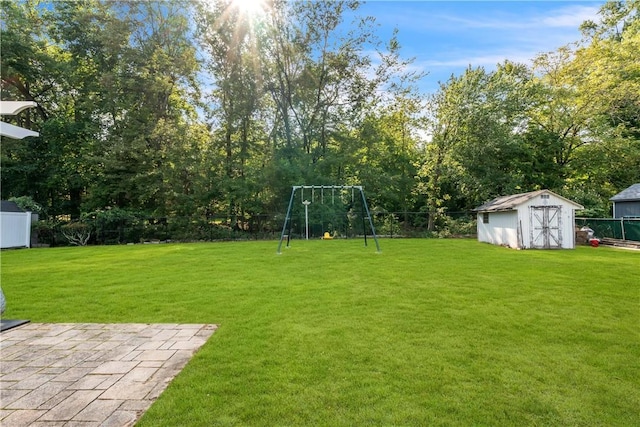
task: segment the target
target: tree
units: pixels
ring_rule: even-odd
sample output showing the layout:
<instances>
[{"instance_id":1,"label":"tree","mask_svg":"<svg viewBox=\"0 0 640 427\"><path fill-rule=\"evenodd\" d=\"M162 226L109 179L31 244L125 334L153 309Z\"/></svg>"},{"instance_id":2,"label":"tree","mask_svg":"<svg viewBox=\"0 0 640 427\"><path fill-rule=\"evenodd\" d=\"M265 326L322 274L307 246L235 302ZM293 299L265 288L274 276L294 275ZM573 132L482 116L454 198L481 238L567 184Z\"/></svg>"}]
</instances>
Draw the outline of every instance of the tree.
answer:
<instances>
[{"instance_id":1,"label":"tree","mask_svg":"<svg viewBox=\"0 0 640 427\"><path fill-rule=\"evenodd\" d=\"M431 113L429 131L433 138L426 148L426 157L419 174L422 179L422 187L427 197L426 207L430 213L429 229L433 228L435 219L446 210L468 210L493 197L519 191L526 185L526 177L530 172L529 153L522 139L521 129L526 120L530 102L529 87L531 76L529 71L525 66L507 62L498 66L495 72L487 72L482 68L468 68L462 76L450 78L431 99L429 104Z\"/></svg>"},{"instance_id":2,"label":"tree","mask_svg":"<svg viewBox=\"0 0 640 427\"><path fill-rule=\"evenodd\" d=\"M207 108L207 113L213 129L212 136L212 143L218 153L219 164L216 168L221 172L217 182L223 190L224 196L217 208L227 210L230 217L243 217L248 205L262 186L262 178L258 168L248 167L262 163L266 154L266 136L264 130L264 124L260 119L265 90L262 82L263 78L257 50L258 39L261 35L257 25L263 22L259 16L250 16L242 12L237 3L225 1L201 4L198 21L200 42L206 54L205 65L212 88L208 96L210 103Z\"/></svg>"},{"instance_id":3,"label":"tree","mask_svg":"<svg viewBox=\"0 0 640 427\"><path fill-rule=\"evenodd\" d=\"M116 45L117 50L110 53L119 59L103 74L104 94L109 108L99 116L107 129L96 145L93 159L99 170L97 185L91 193L87 209L103 206L114 206L137 209L155 216L163 216L174 212L178 206L173 205L169 182L180 179L175 175L183 172L175 170L176 158L183 155L190 155L189 150L198 150L202 145L186 140L187 135L200 133L185 132L186 126L198 126L196 112L192 102L197 94L196 77L198 66L189 28L188 2L158 3L135 2L108 3L119 20L127 43L122 46Z\"/></svg>"},{"instance_id":4,"label":"tree","mask_svg":"<svg viewBox=\"0 0 640 427\"><path fill-rule=\"evenodd\" d=\"M358 2L307 2L291 3L275 2L270 17L268 38L262 46L263 61L265 69L265 82L277 111L272 122L275 147L292 165L298 161L300 179L319 182L316 168L319 161L326 157L335 131L339 126L360 113L358 109L364 105L374 86L365 75L371 64L371 59L360 53L372 37L368 29L371 21L362 19L347 34L341 34L343 14L346 9L357 10Z\"/></svg>"},{"instance_id":5,"label":"tree","mask_svg":"<svg viewBox=\"0 0 640 427\"><path fill-rule=\"evenodd\" d=\"M23 126L37 124L41 134L39 138L17 143L11 143L4 147L3 188L11 194L20 195L30 195L45 205L51 215L66 213L77 219L80 214L81 197L87 185L87 169L85 156L97 127L92 117L93 111L86 107L96 101L96 68L91 60L78 54L78 45L65 45L60 36L71 17L75 18L84 9L98 15L103 11L97 2L86 1L81 3L58 3L54 9L48 10L36 2L29 2L7 5L3 28L2 84L3 98L25 99L37 101L36 115L26 114ZM30 32L24 32L24 28L31 28Z\"/></svg>"},{"instance_id":6,"label":"tree","mask_svg":"<svg viewBox=\"0 0 640 427\"><path fill-rule=\"evenodd\" d=\"M640 69L637 65L640 61L640 19L637 1L623 2L607 2L600 10L601 21L597 24L588 20L582 26L584 40L572 46L563 47L553 54L543 55L536 60L545 72L541 79L542 93L546 93L548 101L540 103L530 135L543 143L553 155L548 157L553 167L548 176L553 177L556 189L562 189L600 215L608 215L607 198L640 179Z\"/></svg>"},{"instance_id":7,"label":"tree","mask_svg":"<svg viewBox=\"0 0 640 427\"><path fill-rule=\"evenodd\" d=\"M77 220L83 209L87 211L112 206L142 210L151 215L161 216L173 213L187 205L182 197L174 197L175 187L190 188L187 194L196 198L193 188L185 183L185 168L177 172L175 165L185 157L201 159L203 125L199 123L194 105L197 98L196 74L198 69L189 22L190 2L152 3L82 0L51 3L27 2L3 4L2 88L5 99L9 96L35 100L38 104L37 115L21 117L31 123L36 122L42 137L19 144L3 144L3 190L11 195L31 195L45 206L51 215L67 214ZM197 176L202 176L205 167L199 164Z\"/></svg>"},{"instance_id":8,"label":"tree","mask_svg":"<svg viewBox=\"0 0 640 427\"><path fill-rule=\"evenodd\" d=\"M593 143L587 144L579 159L583 166L585 181L580 183L588 183L603 190L601 194L607 198L624 188L640 180L640 65L640 2L636 0L624 2L607 2L600 10L601 22L597 24L590 21L584 23L581 28L585 37L583 43L577 47L574 60L571 65L571 70L584 70L576 84L579 88L581 95L581 102L585 103L584 99L593 100L591 111L593 118Z\"/></svg>"}]
</instances>

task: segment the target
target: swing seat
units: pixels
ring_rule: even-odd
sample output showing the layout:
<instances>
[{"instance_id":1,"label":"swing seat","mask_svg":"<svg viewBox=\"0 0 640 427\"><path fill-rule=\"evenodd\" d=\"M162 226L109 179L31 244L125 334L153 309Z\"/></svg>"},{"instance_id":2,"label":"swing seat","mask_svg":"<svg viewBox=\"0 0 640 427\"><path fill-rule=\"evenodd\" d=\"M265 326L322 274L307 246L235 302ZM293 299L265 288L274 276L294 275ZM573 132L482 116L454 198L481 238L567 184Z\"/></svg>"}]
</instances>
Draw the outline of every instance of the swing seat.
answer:
<instances>
[{"instance_id":1,"label":"swing seat","mask_svg":"<svg viewBox=\"0 0 640 427\"><path fill-rule=\"evenodd\" d=\"M333 238L330 234L329 232L325 232L322 239L325 240L332 240Z\"/></svg>"}]
</instances>

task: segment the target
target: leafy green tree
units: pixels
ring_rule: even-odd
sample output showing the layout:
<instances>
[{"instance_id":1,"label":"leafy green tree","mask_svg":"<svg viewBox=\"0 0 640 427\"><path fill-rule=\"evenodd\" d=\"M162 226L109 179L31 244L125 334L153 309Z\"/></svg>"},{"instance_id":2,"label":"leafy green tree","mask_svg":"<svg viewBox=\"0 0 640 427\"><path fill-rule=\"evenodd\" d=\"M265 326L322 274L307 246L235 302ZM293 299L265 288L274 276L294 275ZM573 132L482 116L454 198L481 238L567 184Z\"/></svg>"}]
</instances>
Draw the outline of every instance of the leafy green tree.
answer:
<instances>
[{"instance_id":1,"label":"leafy green tree","mask_svg":"<svg viewBox=\"0 0 640 427\"><path fill-rule=\"evenodd\" d=\"M317 171L318 162L327 156L336 129L355 116L361 114L359 110L373 91L374 86L365 74L371 65L371 58L361 54L364 46L372 41L368 27L372 24L367 19L359 22L345 34L343 30L343 14L345 10L357 10L358 2L301 2L293 3L275 2L271 12L267 40L262 46L263 61L266 73L265 83L276 109L272 123L275 147L293 165L297 164L299 177L306 182L323 182Z\"/></svg>"},{"instance_id":2,"label":"leafy green tree","mask_svg":"<svg viewBox=\"0 0 640 427\"><path fill-rule=\"evenodd\" d=\"M110 98L110 108L100 116L107 129L104 136L99 139L94 151L94 160L99 168L96 188L91 193L87 209L103 206L117 206L123 208L134 208L155 216L164 216L172 213L178 206L172 204L170 185L184 171L175 171L176 156L191 155L190 149L199 150L201 145L187 140L186 126L198 126L193 100L196 93L196 75L198 67L191 35L185 2L160 3L134 2L106 3L111 6L127 41L127 45L109 44L118 50L111 53L119 59L104 75L105 96Z\"/></svg>"},{"instance_id":3,"label":"leafy green tree","mask_svg":"<svg viewBox=\"0 0 640 427\"><path fill-rule=\"evenodd\" d=\"M436 217L448 210L468 210L492 197L519 191L527 184L526 179L531 167L530 154L522 138L521 129L527 118L526 114L530 106L529 85L531 75L528 69L521 65L507 62L499 65L495 72L487 72L481 68L468 68L462 76L451 78L429 102L431 114L429 132L433 140L426 147L426 156L419 174L422 182L422 190L426 195L426 209L431 212L429 226L432 230Z\"/></svg>"},{"instance_id":4,"label":"leafy green tree","mask_svg":"<svg viewBox=\"0 0 640 427\"><path fill-rule=\"evenodd\" d=\"M84 155L90 146L96 126L87 106L96 100L94 83L98 79L93 66L78 57L72 46L62 45L57 37L58 31L64 23L58 19L57 10L71 11L85 7L90 8L97 7L95 2L86 1L82 3L58 3L53 10L46 9L37 2L29 2L7 5L3 28L2 85L4 98L35 100L38 105L33 114L27 112L23 125L36 124L42 136L31 140L9 143L3 150L3 187L11 194L29 194L47 207L49 214L55 215L64 213L78 219L80 213L81 197L87 185L86 166ZM30 28L31 32L24 32L24 28Z\"/></svg>"},{"instance_id":5,"label":"leafy green tree","mask_svg":"<svg viewBox=\"0 0 640 427\"><path fill-rule=\"evenodd\" d=\"M201 3L198 18L200 43L207 54L204 66L213 87L208 96L207 114L212 126L212 146L217 155L213 160L218 173L217 184L222 190L222 198L215 204L218 210L227 212L229 216L237 219L244 217L246 210L256 213L256 206L250 206L262 186L263 179L259 168L251 167L265 162L267 139L264 129L264 122L260 119L265 93L257 46L261 33L258 27L264 17L252 16L242 12L237 3L226 1Z\"/></svg>"},{"instance_id":6,"label":"leafy green tree","mask_svg":"<svg viewBox=\"0 0 640 427\"><path fill-rule=\"evenodd\" d=\"M367 194L372 200L372 209L391 212L404 212L404 224L409 224L408 212L415 210L415 191L417 167L419 157L418 140L415 123L418 105L409 106L409 100L404 100L408 102L389 106L381 111L366 118L350 143L351 148L345 147L351 152L346 167L354 182L362 184L367 190Z\"/></svg>"},{"instance_id":7,"label":"leafy green tree","mask_svg":"<svg viewBox=\"0 0 640 427\"><path fill-rule=\"evenodd\" d=\"M607 2L600 10L601 23L585 22L582 27L584 38L581 42L538 57L534 63L541 74L538 86L537 106L531 120L527 138L536 148L536 159L546 166L545 181L547 186L565 192L602 216L608 211L607 201L610 196L640 179L640 134L639 130L640 104L640 55L640 19L637 1L623 2Z\"/></svg>"},{"instance_id":8,"label":"leafy green tree","mask_svg":"<svg viewBox=\"0 0 640 427\"><path fill-rule=\"evenodd\" d=\"M640 181L640 65L640 2L634 1L605 3L600 10L601 23L585 22L581 28L586 39L576 48L575 57L570 67L578 78L575 84L580 90L582 104L591 99L591 139L577 157L576 161L581 172L571 183L573 191L586 187L606 202L599 204L599 212L608 214L607 198L632 184Z\"/></svg>"}]
</instances>

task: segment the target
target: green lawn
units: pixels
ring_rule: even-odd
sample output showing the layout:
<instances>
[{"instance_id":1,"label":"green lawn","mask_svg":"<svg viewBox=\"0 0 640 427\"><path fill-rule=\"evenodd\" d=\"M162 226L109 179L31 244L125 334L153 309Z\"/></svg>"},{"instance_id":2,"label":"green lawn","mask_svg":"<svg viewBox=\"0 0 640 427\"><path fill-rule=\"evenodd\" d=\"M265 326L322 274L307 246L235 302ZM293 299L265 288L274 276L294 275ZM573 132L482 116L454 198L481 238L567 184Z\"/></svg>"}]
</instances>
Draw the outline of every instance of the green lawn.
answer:
<instances>
[{"instance_id":1,"label":"green lawn","mask_svg":"<svg viewBox=\"0 0 640 427\"><path fill-rule=\"evenodd\" d=\"M361 240L293 241L291 248L276 256L276 241L38 249L2 252L2 287L8 300L7 318L28 318L35 322L94 322L215 323L221 326L141 420L141 426L283 425L342 426L379 425L544 425L623 426L640 425L640 252L584 247L571 251L515 251L467 240L429 240L381 240L382 253L376 253L373 242L365 249Z\"/></svg>"}]
</instances>

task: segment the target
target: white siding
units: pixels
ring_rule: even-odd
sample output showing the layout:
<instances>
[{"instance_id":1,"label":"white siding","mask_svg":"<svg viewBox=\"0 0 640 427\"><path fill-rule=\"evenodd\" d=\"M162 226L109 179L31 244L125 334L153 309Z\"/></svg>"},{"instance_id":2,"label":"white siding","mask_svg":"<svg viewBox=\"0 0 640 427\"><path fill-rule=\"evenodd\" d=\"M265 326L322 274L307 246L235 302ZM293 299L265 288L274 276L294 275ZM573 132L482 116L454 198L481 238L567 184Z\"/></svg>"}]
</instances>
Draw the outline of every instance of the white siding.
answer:
<instances>
[{"instance_id":1,"label":"white siding","mask_svg":"<svg viewBox=\"0 0 640 427\"><path fill-rule=\"evenodd\" d=\"M521 227L522 239L522 249L526 249L531 248L530 235L530 205L527 204L519 207L518 212L518 220Z\"/></svg>"},{"instance_id":2,"label":"white siding","mask_svg":"<svg viewBox=\"0 0 640 427\"><path fill-rule=\"evenodd\" d=\"M31 212L0 212L0 248L26 247L30 247L31 225Z\"/></svg>"},{"instance_id":3,"label":"white siding","mask_svg":"<svg viewBox=\"0 0 640 427\"><path fill-rule=\"evenodd\" d=\"M518 214L516 211L511 211L507 212L489 212L489 224L483 223L483 213L478 213L477 221L478 241L485 242L497 245L504 245L513 248L518 248L518 237L517 232Z\"/></svg>"},{"instance_id":4,"label":"white siding","mask_svg":"<svg viewBox=\"0 0 640 427\"><path fill-rule=\"evenodd\" d=\"M559 223L554 222L549 229L558 232L561 236L561 247L567 249L573 249L575 245L575 209L583 209L580 205L558 196L553 193L546 191L514 207L516 210L511 211L489 212L489 224L483 223L483 216L487 212L478 211L477 222L478 241L524 249L534 247L531 241L532 221L531 211L536 207L551 206L560 208ZM553 243L558 239L555 233ZM559 225L559 229L554 227L555 223ZM538 237L541 230L538 225ZM558 217L553 217L555 222ZM555 212L555 208L550 210Z\"/></svg>"},{"instance_id":5,"label":"white siding","mask_svg":"<svg viewBox=\"0 0 640 427\"><path fill-rule=\"evenodd\" d=\"M575 212L576 206L563 199L558 197L553 194L549 194L549 198L543 198L539 195L529 200L518 208L519 216L522 226L523 242L525 248L531 248L531 222L530 211L535 206L561 206L561 222L562 244L562 249L571 249L575 248Z\"/></svg>"}]
</instances>

